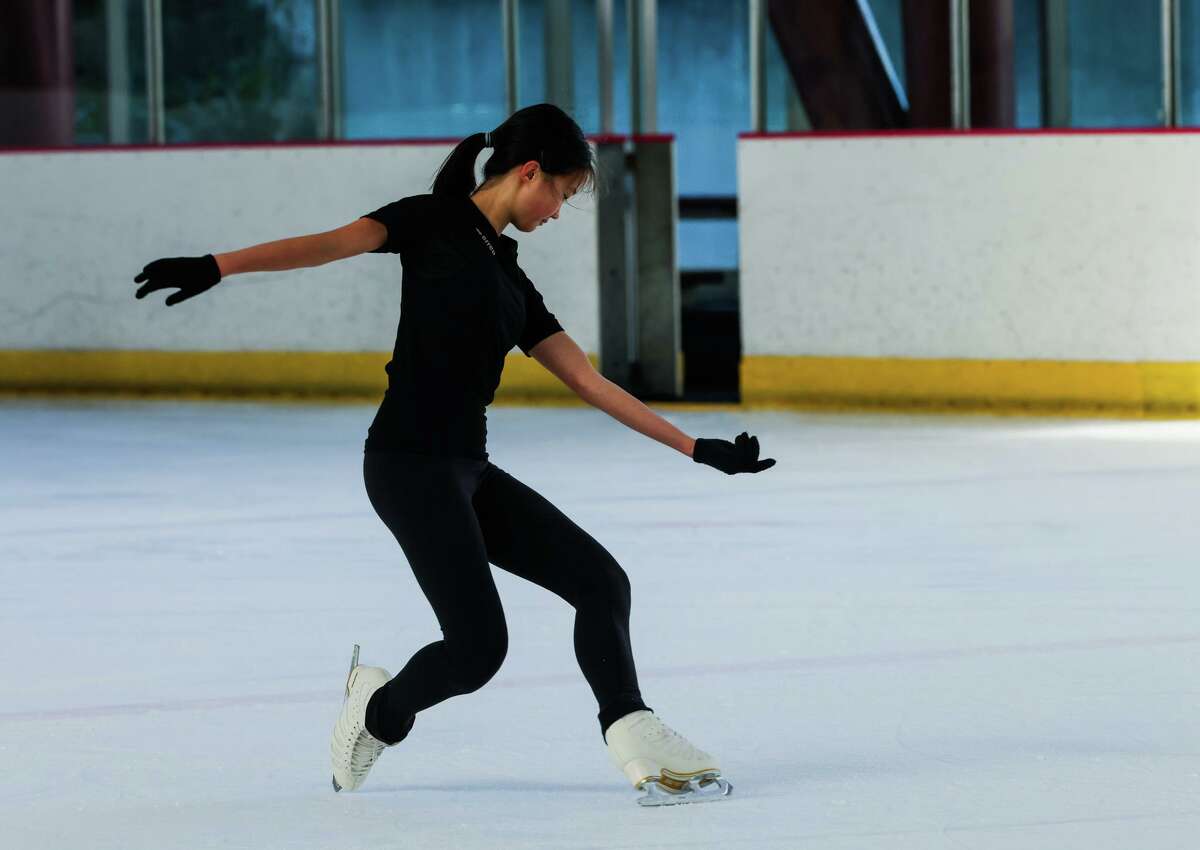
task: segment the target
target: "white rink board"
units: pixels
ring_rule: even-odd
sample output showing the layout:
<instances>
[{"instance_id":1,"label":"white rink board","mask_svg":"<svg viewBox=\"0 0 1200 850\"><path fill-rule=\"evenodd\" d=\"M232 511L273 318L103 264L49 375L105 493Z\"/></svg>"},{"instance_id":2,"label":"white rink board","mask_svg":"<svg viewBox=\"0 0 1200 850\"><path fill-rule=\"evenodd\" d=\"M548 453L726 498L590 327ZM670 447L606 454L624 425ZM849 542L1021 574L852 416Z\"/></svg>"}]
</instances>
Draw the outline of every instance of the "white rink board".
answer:
<instances>
[{"instance_id":1,"label":"white rink board","mask_svg":"<svg viewBox=\"0 0 1200 850\"><path fill-rule=\"evenodd\" d=\"M1197 193L1200 134L1123 133L1115 134L742 138L738 148L742 339L745 354L930 358L1193 361L1200 358L1200 197Z\"/></svg>"},{"instance_id":2,"label":"white rink board","mask_svg":"<svg viewBox=\"0 0 1200 850\"><path fill-rule=\"evenodd\" d=\"M428 192L436 171L454 146L440 143L421 144L260 147L72 152L0 155L0 210L6 226L0 232L6 276L0 288L0 349L149 349L203 351L391 351L400 314L400 256L368 254L309 269L230 276L214 290L170 308L162 306L169 289L135 300L133 279L153 258L223 253L260 243L334 229L403 196ZM599 314L594 200L587 195L564 206L559 218L526 235L509 226L504 232L521 242L519 261L563 326L585 351L599 351Z\"/></svg>"}]
</instances>

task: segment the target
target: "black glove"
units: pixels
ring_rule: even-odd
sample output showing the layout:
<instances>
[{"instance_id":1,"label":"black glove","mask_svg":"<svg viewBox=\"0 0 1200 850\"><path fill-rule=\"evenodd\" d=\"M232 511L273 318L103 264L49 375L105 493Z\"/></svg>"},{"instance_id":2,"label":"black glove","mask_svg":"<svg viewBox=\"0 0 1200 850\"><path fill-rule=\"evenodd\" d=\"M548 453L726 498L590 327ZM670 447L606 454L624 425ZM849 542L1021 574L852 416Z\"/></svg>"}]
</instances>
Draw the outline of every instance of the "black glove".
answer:
<instances>
[{"instance_id":1,"label":"black glove","mask_svg":"<svg viewBox=\"0 0 1200 850\"><path fill-rule=\"evenodd\" d=\"M695 442L693 453L693 461L712 466L728 474L740 472L760 472L776 464L774 459L758 459L760 449L757 437L751 437L745 431L732 442L721 439L698 438Z\"/></svg>"},{"instance_id":2,"label":"black glove","mask_svg":"<svg viewBox=\"0 0 1200 850\"><path fill-rule=\"evenodd\" d=\"M208 254L201 257L182 257L158 259L146 265L141 273L133 279L135 283L147 282L137 290L135 297L139 299L151 292L168 287L178 287L180 291L169 295L164 302L170 306L192 297L216 285L221 279L220 269L213 255Z\"/></svg>"}]
</instances>

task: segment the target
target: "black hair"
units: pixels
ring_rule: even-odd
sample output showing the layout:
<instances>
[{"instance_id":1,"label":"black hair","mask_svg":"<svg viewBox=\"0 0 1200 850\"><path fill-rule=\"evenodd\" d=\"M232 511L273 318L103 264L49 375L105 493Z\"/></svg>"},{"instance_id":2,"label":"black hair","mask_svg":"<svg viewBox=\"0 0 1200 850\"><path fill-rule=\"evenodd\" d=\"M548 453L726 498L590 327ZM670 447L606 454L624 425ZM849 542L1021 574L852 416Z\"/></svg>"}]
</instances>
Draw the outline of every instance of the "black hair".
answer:
<instances>
[{"instance_id":1,"label":"black hair","mask_svg":"<svg viewBox=\"0 0 1200 850\"><path fill-rule=\"evenodd\" d=\"M490 133L494 150L483 166L483 182L506 173L514 167L534 159L548 175L586 174L584 185L594 186L597 179L597 164L592 150L580 127L565 111L549 102L521 108ZM475 161L485 146L485 133L478 132L461 140L439 168L431 188L434 194L469 196L476 190Z\"/></svg>"}]
</instances>

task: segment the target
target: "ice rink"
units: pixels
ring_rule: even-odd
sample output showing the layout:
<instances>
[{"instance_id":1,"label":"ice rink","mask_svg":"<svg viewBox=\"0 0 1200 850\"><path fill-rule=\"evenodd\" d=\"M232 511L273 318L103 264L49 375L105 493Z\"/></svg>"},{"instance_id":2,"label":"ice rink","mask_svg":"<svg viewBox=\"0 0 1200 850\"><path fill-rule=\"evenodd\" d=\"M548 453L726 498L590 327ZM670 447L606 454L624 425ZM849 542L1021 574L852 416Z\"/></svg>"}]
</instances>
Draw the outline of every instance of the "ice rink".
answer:
<instances>
[{"instance_id":1,"label":"ice rink","mask_svg":"<svg viewBox=\"0 0 1200 850\"><path fill-rule=\"evenodd\" d=\"M0 403L4 487L0 493L0 637L6 650L0 670L0 819L5 849L38 850L204 848L791 848L919 850L1189 850L1200 844L1200 423L669 411L663 414L693 437L754 433L777 466L759 475L724 476L587 408L489 410L490 459L550 499L611 551L633 580L632 636L644 699L668 724L719 758L734 795L720 802L646 810L606 756L591 695L572 654L572 609L553 595L495 568L511 639L505 667L485 688L422 712L409 739L383 754L360 793L332 792L328 746L353 643L364 661L396 672L439 628L394 539L373 512L363 488L360 451L375 405L7 400Z\"/></svg>"}]
</instances>

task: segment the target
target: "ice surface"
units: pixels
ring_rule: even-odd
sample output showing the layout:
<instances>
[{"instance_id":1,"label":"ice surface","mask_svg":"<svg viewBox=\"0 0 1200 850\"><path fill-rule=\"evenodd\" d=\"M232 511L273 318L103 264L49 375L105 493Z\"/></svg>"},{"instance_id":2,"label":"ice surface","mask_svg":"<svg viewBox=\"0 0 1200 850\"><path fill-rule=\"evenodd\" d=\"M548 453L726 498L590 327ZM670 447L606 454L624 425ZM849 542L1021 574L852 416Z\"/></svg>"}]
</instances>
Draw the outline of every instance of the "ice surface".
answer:
<instances>
[{"instance_id":1,"label":"ice surface","mask_svg":"<svg viewBox=\"0 0 1200 850\"><path fill-rule=\"evenodd\" d=\"M777 466L759 475L724 476L589 409L490 409L491 460L545 495L610 549L633 579L632 635L644 698L667 723L716 756L736 790L728 801L644 810L604 752L591 694L573 659L571 609L555 596L496 568L511 639L505 667L485 688L422 712L408 741L385 752L360 793L333 794L327 748L353 643L363 645L363 661L396 670L439 629L394 540L372 511L361 482L361 445L374 405L8 401L0 404L0 639L0 842L6 848L337 848L913 848L1153 850L1200 847L1200 529L1200 423L845 416L754 412L664 413L693 437L754 433Z\"/></svg>"}]
</instances>

